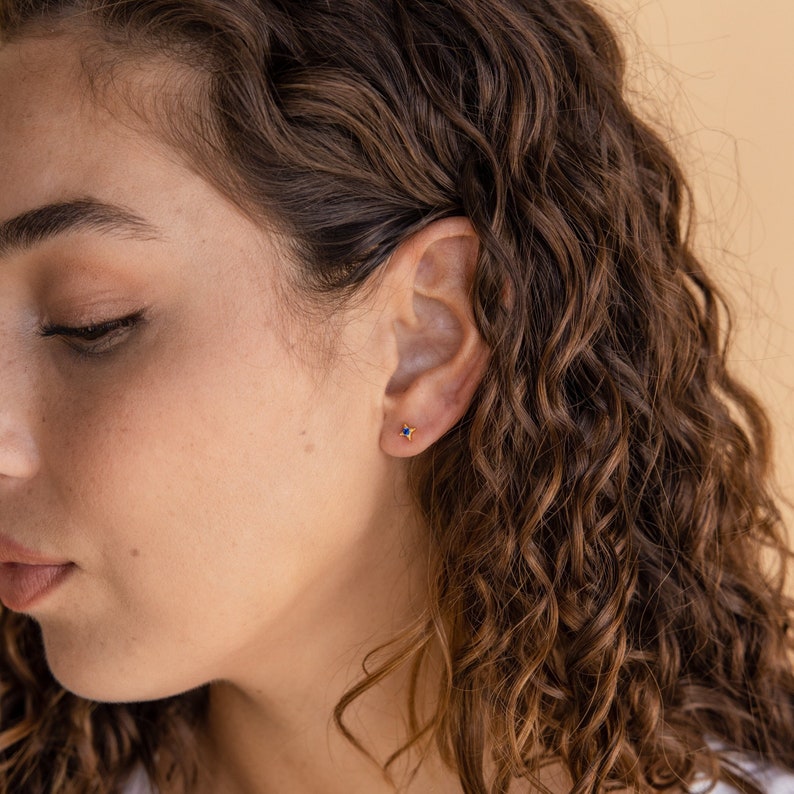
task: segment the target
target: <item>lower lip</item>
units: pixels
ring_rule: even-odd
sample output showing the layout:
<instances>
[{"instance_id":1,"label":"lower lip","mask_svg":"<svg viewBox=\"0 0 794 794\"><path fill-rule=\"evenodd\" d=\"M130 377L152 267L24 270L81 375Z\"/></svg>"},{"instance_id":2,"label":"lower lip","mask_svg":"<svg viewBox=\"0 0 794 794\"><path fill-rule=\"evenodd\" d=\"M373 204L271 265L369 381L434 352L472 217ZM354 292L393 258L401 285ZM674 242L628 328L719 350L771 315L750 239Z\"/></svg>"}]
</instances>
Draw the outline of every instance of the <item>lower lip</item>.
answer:
<instances>
[{"instance_id":1,"label":"lower lip","mask_svg":"<svg viewBox=\"0 0 794 794\"><path fill-rule=\"evenodd\" d=\"M46 595L53 591L70 574L74 567L72 563L60 565L34 565L18 563L0 563L0 600L8 609L19 612L27 610Z\"/></svg>"}]
</instances>

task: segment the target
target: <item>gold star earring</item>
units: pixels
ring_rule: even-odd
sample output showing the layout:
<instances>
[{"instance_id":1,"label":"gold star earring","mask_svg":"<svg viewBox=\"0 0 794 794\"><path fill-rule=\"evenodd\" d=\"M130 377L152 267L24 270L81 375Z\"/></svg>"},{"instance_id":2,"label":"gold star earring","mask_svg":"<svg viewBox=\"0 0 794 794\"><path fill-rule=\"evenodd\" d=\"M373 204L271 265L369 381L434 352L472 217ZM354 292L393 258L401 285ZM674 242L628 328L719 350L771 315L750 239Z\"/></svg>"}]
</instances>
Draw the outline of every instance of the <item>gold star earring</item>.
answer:
<instances>
[{"instance_id":1,"label":"gold star earring","mask_svg":"<svg viewBox=\"0 0 794 794\"><path fill-rule=\"evenodd\" d=\"M399 434L409 441L412 441L412 436L416 429L415 427L410 427L408 424L404 424Z\"/></svg>"}]
</instances>

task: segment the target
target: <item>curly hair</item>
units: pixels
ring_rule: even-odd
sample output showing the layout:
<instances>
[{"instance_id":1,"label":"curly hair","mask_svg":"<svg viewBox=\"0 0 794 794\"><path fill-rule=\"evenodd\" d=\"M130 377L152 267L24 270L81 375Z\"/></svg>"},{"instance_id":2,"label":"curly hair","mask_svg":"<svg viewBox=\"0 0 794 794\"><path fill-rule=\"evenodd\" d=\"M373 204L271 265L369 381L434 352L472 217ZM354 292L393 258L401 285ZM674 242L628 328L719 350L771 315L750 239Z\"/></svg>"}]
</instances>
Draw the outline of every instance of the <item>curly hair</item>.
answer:
<instances>
[{"instance_id":1,"label":"curly hair","mask_svg":"<svg viewBox=\"0 0 794 794\"><path fill-rule=\"evenodd\" d=\"M127 65L158 57L183 67L163 76L177 85L145 110L160 133L245 212L274 224L290 239L309 294L328 307L353 298L400 243L437 218L468 216L481 243L472 298L477 326L491 353L487 373L464 419L410 465L410 483L433 546L431 598L417 623L366 658L362 678L334 709L336 727L366 753L343 719L347 705L393 670L410 664L413 684L406 699L412 735L385 766L412 747L435 748L469 794L505 794L514 779L534 782L550 760L562 760L576 794L622 789L644 792L680 789L699 771L757 792L748 772L731 760L735 750L794 770L794 681L784 572L789 557L771 476L771 433L764 407L728 370L731 308L693 250L692 194L670 147L626 104L623 53L607 21L582 0L0 0L2 40L80 31L87 77L99 95ZM111 794L137 764L162 786L158 754L167 753L187 789L198 764L193 735L206 710L206 688L154 703L99 705L65 692L48 673L35 623L5 610L0 617L0 779L3 791ZM433 641L444 649L437 704L428 719L417 716L416 683Z\"/></svg>"}]
</instances>

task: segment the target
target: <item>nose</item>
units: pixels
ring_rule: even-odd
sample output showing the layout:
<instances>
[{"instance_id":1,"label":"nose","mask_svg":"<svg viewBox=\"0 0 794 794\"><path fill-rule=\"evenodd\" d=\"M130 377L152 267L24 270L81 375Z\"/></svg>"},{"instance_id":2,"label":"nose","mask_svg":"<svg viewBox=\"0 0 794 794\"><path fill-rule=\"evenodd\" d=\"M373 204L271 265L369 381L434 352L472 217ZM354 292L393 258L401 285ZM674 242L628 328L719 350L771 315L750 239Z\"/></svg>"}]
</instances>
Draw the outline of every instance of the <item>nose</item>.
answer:
<instances>
[{"instance_id":1,"label":"nose","mask_svg":"<svg viewBox=\"0 0 794 794\"><path fill-rule=\"evenodd\" d=\"M33 370L23 348L15 344L14 335L0 334L3 349L0 353L0 486L8 484L12 481L32 478L39 469L39 446L34 433L35 392L33 380Z\"/></svg>"},{"instance_id":2,"label":"nose","mask_svg":"<svg viewBox=\"0 0 794 794\"><path fill-rule=\"evenodd\" d=\"M0 407L0 483L5 480L18 479L28 479L34 476L39 467L39 458L37 448L31 433L26 428L21 416L14 416L13 412L6 408Z\"/></svg>"}]
</instances>

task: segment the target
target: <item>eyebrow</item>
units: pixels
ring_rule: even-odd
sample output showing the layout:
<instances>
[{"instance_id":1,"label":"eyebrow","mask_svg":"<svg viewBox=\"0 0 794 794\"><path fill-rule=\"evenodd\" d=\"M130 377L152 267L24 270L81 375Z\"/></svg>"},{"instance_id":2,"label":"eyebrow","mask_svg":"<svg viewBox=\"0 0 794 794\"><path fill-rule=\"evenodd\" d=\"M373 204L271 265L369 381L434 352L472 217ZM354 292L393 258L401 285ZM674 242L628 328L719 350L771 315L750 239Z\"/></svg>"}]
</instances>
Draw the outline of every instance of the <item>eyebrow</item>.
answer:
<instances>
[{"instance_id":1,"label":"eyebrow","mask_svg":"<svg viewBox=\"0 0 794 794\"><path fill-rule=\"evenodd\" d=\"M29 249L58 235L75 230L89 230L130 239L150 240L161 238L161 232L152 224L133 212L121 206L102 202L91 198L83 198L74 200L49 204L30 210L0 224L0 258L14 251Z\"/></svg>"}]
</instances>

